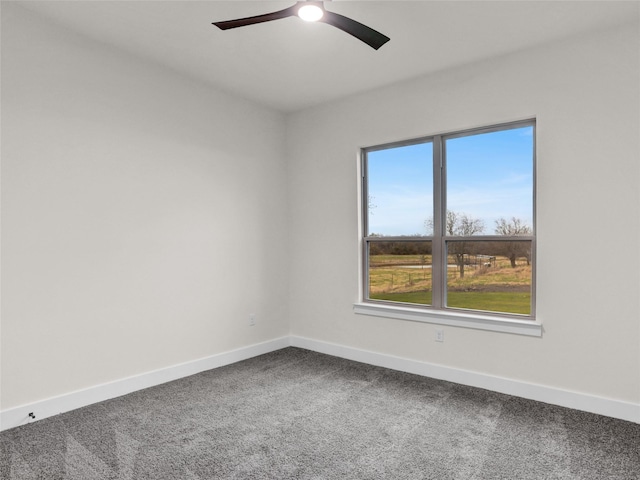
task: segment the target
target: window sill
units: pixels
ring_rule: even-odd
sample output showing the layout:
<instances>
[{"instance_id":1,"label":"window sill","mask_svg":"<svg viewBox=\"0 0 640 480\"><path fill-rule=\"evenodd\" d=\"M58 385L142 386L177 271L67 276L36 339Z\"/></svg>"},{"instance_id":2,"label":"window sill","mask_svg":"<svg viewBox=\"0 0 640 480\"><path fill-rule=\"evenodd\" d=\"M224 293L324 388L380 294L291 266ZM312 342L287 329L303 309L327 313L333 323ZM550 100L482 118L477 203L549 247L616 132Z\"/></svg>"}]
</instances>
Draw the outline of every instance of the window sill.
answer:
<instances>
[{"instance_id":1,"label":"window sill","mask_svg":"<svg viewBox=\"0 0 640 480\"><path fill-rule=\"evenodd\" d=\"M411 321L476 329L538 337L542 337L542 323L530 320L521 320L481 314L424 309L373 303L354 303L354 313L359 314L389 318Z\"/></svg>"}]
</instances>

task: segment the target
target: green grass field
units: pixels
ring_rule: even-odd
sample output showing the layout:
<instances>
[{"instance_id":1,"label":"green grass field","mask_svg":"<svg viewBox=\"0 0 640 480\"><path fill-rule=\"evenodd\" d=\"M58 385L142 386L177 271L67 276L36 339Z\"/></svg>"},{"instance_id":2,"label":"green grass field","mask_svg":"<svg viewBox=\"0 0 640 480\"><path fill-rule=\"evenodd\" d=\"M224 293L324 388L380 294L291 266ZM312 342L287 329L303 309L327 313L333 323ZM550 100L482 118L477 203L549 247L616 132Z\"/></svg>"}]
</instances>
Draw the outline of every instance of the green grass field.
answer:
<instances>
[{"instance_id":1,"label":"green grass field","mask_svg":"<svg viewBox=\"0 0 640 480\"><path fill-rule=\"evenodd\" d=\"M486 311L522 314L529 315L530 311L531 298L530 293L522 292L448 292L447 300L448 307ZM431 304L432 300L431 292L419 291L412 292L388 293L379 293L370 295L371 299L427 305Z\"/></svg>"},{"instance_id":2,"label":"green grass field","mask_svg":"<svg viewBox=\"0 0 640 480\"><path fill-rule=\"evenodd\" d=\"M465 270L465 274L462 279L456 266L448 268L447 291L447 307L494 312L501 312L527 315L531 313L531 266L521 259L516 268L512 268L508 259L503 257L498 257L492 266L468 266ZM431 304L432 274L430 256L406 255L372 255L370 259L369 282L369 298L380 300L427 305ZM450 265L455 261L449 260Z\"/></svg>"}]
</instances>

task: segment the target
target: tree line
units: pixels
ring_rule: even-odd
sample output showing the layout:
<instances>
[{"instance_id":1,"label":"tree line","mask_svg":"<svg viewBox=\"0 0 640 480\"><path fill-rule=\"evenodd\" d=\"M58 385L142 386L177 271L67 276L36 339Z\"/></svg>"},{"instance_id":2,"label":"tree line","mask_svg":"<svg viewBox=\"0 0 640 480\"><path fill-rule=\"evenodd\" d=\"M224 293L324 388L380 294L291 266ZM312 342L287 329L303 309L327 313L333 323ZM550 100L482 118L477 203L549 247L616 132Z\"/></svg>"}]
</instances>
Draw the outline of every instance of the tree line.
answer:
<instances>
[{"instance_id":1,"label":"tree line","mask_svg":"<svg viewBox=\"0 0 640 480\"><path fill-rule=\"evenodd\" d=\"M448 253L454 256L461 278L464 277L465 267L468 261L469 255L482 255L507 257L510 261L511 267L515 268L517 259L526 258L527 265L531 260L531 241L489 241L477 240L475 241L455 241L449 242ZM432 242L418 241L412 241L411 238L424 238L417 234L402 241L374 242L369 243L369 255L432 255ZM447 235L453 240L457 237L468 237L484 233L484 222L467 214L447 211L445 230ZM530 236L533 229L519 218L513 217L508 220L504 218L495 221L495 234L507 237ZM430 234L433 230L433 219L425 221L425 226ZM372 237L383 237L372 233Z\"/></svg>"}]
</instances>

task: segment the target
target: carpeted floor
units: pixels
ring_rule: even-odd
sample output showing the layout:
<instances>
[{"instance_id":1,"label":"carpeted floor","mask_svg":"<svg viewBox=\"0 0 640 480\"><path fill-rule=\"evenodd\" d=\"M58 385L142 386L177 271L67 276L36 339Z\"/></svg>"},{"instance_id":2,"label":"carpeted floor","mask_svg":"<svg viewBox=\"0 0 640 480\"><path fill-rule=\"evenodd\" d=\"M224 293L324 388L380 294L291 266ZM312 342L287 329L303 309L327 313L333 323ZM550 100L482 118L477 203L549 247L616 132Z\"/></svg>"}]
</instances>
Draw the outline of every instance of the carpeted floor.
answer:
<instances>
[{"instance_id":1,"label":"carpeted floor","mask_svg":"<svg viewBox=\"0 0 640 480\"><path fill-rule=\"evenodd\" d=\"M345 360L296 348L290 348L203 373L0 433L0 478L9 480L102 479L204 480L209 479L465 479L488 480L598 479L627 480L640 478L640 425Z\"/></svg>"}]
</instances>

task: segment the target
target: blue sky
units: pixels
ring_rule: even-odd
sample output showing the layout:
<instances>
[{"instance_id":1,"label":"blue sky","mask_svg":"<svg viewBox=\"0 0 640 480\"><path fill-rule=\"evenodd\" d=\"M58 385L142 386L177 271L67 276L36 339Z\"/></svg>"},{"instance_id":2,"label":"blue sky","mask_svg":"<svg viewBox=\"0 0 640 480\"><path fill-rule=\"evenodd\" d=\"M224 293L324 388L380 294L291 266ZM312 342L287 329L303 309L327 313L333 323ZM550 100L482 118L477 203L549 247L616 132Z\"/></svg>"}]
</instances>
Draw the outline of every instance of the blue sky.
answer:
<instances>
[{"instance_id":1,"label":"blue sky","mask_svg":"<svg viewBox=\"0 0 640 480\"><path fill-rule=\"evenodd\" d=\"M445 144L447 181L447 209L481 219L485 224L484 234L494 234L495 220L501 217L508 218L517 217L532 227L533 210L533 127L529 126L507 130L448 139ZM433 178L432 157L433 143L419 144L368 152L368 191L371 205L369 219L369 232L386 235L399 235L428 234L424 223L433 217Z\"/></svg>"}]
</instances>

